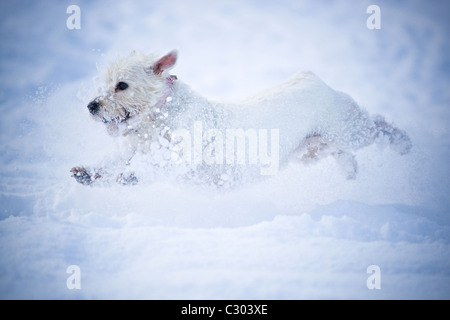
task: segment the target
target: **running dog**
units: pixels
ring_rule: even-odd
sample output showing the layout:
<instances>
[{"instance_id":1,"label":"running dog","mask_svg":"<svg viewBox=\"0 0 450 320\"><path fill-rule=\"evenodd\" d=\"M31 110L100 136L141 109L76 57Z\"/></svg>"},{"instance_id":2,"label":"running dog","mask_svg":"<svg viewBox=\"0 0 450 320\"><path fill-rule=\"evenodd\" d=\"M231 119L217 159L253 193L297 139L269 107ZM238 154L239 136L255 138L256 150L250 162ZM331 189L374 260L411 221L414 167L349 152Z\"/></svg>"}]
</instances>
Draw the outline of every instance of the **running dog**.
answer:
<instances>
[{"instance_id":1,"label":"running dog","mask_svg":"<svg viewBox=\"0 0 450 320\"><path fill-rule=\"evenodd\" d=\"M311 72L299 72L290 79L239 104L225 104L209 101L196 93L168 72L177 62L177 52L173 51L161 57L151 54L134 53L113 62L104 74L102 92L86 106L92 118L105 125L108 133L121 139L124 146L117 160L105 167L95 168L81 166L72 168L73 177L82 184L91 185L101 181L116 181L121 184L137 184L138 178L134 172L126 172L129 165L137 154L149 155L151 163L162 170L183 166L182 175L189 178L197 178L218 185L223 185L241 180L247 172L255 172L255 168L272 168L268 174L273 174L291 159L297 159L303 163L311 163L329 155L336 159L348 179L356 179L358 168L353 152L380 140L389 141L391 148L403 155L410 151L412 144L406 132L395 127L379 115L371 116L356 103L349 95L332 89ZM270 130L271 146L267 145ZM266 159L269 154L273 156L269 161L262 161Z\"/></svg>"}]
</instances>

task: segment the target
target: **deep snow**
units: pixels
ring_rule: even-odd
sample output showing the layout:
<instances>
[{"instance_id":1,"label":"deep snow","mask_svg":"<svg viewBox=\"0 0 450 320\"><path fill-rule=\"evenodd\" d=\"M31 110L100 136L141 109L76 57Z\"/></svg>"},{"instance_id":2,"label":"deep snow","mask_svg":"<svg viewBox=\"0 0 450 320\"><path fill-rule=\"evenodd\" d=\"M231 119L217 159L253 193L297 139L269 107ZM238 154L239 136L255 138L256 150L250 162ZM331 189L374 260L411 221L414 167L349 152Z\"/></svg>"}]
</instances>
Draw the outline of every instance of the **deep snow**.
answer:
<instances>
[{"instance_id":1,"label":"deep snow","mask_svg":"<svg viewBox=\"0 0 450 320\"><path fill-rule=\"evenodd\" d=\"M450 70L447 1L426 2L378 1L382 14L382 30L366 29L366 8L373 3L348 1L287 1L282 4L258 1L218 2L203 1L117 2L65 2L50 5L43 0L0 4L0 36L2 41L0 69L1 136L0 177L0 298L54 298L255 299L339 298L398 299L450 298L449 132ZM96 163L115 150L115 140L89 116L86 106L93 96L97 65L102 65L118 54L134 50L165 53L174 48L179 50L179 61L172 72L207 98L226 102L240 100L284 80L301 69L311 69L333 88L346 92L371 113L379 113L409 133L414 144L412 152L404 157L378 144L356 152L360 173L355 181L346 180L331 157L308 167L294 162L276 176L226 191L162 180L130 187L112 186L88 187L77 184L68 171L75 165ZM66 29L66 7L78 3L82 13L82 30ZM77 264L81 271L81 290L68 290L66 268ZM381 290L369 290L366 285L369 265L379 265L381 273Z\"/></svg>"}]
</instances>

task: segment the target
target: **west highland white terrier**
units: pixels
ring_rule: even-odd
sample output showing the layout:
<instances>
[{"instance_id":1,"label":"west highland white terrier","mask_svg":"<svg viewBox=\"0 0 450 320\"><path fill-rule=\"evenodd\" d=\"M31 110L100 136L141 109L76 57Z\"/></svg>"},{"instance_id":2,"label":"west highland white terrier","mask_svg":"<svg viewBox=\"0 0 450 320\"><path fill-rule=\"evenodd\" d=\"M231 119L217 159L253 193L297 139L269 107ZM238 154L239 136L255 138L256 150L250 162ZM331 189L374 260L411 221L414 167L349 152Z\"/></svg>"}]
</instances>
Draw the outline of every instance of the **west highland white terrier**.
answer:
<instances>
[{"instance_id":1,"label":"west highland white terrier","mask_svg":"<svg viewBox=\"0 0 450 320\"><path fill-rule=\"evenodd\" d=\"M122 147L117 159L102 167L74 167L71 171L75 180L88 186L102 181L108 182L113 180L121 184L136 184L139 180L135 173L128 170L133 159L138 155L145 155L150 165L164 172L174 172L181 177L205 182L220 186L224 186L241 182L250 175L273 175L292 158L305 163L314 162L329 155L336 159L348 179L355 179L358 171L357 163L352 152L380 140L387 141L393 149L401 154L407 154L413 145L405 132L394 127L380 115L371 116L346 94L332 89L311 72L299 72L290 79L239 104L226 104L211 102L196 93L168 72L177 61L177 52L173 51L161 57L150 54L133 53L112 63L104 74L103 86L99 95L88 104L87 108L93 118L105 125L109 134L120 138Z\"/></svg>"}]
</instances>

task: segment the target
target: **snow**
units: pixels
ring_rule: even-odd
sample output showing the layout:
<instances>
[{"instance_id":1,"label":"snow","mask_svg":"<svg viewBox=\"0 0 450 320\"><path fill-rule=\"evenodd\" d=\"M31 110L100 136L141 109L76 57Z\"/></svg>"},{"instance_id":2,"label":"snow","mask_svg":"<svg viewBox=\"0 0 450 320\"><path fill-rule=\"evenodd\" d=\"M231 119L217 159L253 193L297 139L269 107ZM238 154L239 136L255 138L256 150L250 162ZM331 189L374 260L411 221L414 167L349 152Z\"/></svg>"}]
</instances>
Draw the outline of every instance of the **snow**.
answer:
<instances>
[{"instance_id":1,"label":"snow","mask_svg":"<svg viewBox=\"0 0 450 320\"><path fill-rule=\"evenodd\" d=\"M449 131L450 79L448 3L376 1L381 10L381 30L368 30L366 25L368 1L285 1L280 3L255 1L212 1L108 2L72 1L81 8L81 30L66 29L67 3L49 4L45 0L0 4L0 58L0 102L2 113L0 120L0 299L109 299L113 298L186 299L450 299ZM97 70L117 55L134 50L164 54L176 48L180 56L172 72L198 92L213 100L228 102L242 100L305 69L310 69L333 88L347 93L372 114L381 114L409 134L414 145L410 154L402 156L382 145L372 145L355 153L360 169L356 180L346 180L332 157L310 166L291 163L277 175L230 190L218 190L162 178L132 186L108 186L88 187L77 184L68 172L73 166L94 164L114 154L115 141L100 124L90 118L86 106L96 90ZM73 264L81 268L81 289L68 290L66 269ZM381 289L369 290L366 285L369 265L380 266Z\"/></svg>"}]
</instances>

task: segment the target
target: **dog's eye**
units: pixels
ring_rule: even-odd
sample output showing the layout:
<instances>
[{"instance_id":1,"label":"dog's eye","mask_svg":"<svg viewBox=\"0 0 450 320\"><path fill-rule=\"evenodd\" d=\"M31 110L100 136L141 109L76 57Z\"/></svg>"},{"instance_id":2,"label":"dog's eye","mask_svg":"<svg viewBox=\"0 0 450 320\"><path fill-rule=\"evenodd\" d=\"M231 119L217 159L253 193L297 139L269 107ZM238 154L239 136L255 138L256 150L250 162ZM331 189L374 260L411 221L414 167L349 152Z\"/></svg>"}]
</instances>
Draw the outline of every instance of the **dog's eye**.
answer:
<instances>
[{"instance_id":1,"label":"dog's eye","mask_svg":"<svg viewBox=\"0 0 450 320\"><path fill-rule=\"evenodd\" d=\"M115 90L116 92L118 91L122 91L128 88L128 84L124 82L119 82L116 86Z\"/></svg>"}]
</instances>

